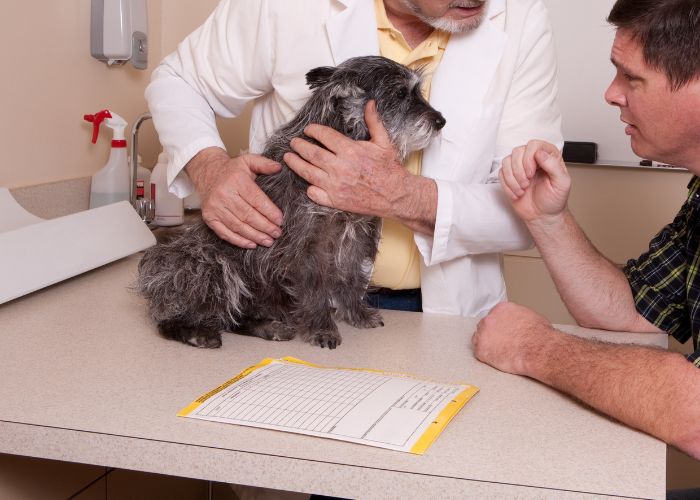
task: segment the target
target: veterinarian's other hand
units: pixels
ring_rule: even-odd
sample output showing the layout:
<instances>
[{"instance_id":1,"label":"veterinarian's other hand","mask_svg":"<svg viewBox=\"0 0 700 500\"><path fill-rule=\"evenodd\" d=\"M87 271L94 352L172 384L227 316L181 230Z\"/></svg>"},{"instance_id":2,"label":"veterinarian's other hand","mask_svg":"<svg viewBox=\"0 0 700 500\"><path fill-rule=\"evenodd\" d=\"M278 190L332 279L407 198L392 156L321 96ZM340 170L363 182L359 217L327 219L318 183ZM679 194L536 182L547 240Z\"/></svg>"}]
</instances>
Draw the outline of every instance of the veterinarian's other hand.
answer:
<instances>
[{"instance_id":1,"label":"veterinarian's other hand","mask_svg":"<svg viewBox=\"0 0 700 500\"><path fill-rule=\"evenodd\" d=\"M538 354L540 344L551 340L550 335L561 335L552 326L548 320L531 310L515 304L506 302L499 304L492 309L490 313L479 322L472 338L472 346L475 357L479 360L505 372L521 375L530 375L528 363Z\"/></svg>"},{"instance_id":2,"label":"veterinarian's other hand","mask_svg":"<svg viewBox=\"0 0 700 500\"><path fill-rule=\"evenodd\" d=\"M272 174L278 172L281 167L278 163L259 155L246 154L232 158L221 148L207 148L196 155L187 165L186 170L202 199L202 218L211 229L221 238L234 245L244 248L254 248L258 245L271 246L275 238L281 236L282 213L254 181L258 174Z\"/></svg>"},{"instance_id":3,"label":"veterinarian's other hand","mask_svg":"<svg viewBox=\"0 0 700 500\"><path fill-rule=\"evenodd\" d=\"M531 222L561 215L566 208L571 182L568 172L558 149L553 145L543 141L530 141L527 145L515 148L510 156L506 157L503 161L499 176L502 187L511 200L514 210L526 222Z\"/></svg>"},{"instance_id":4,"label":"veterinarian's other hand","mask_svg":"<svg viewBox=\"0 0 700 500\"><path fill-rule=\"evenodd\" d=\"M365 118L370 134L370 141L355 141L331 128L315 124L306 127L305 134L323 144L327 150L302 139L295 139L290 143L296 153L287 153L284 158L288 166L309 183L308 196L318 204L360 214L394 218L418 231L431 232L434 225L437 202L437 189L435 183L430 179L410 174L397 159L397 153L377 113L375 101L368 101L365 110Z\"/></svg>"}]
</instances>

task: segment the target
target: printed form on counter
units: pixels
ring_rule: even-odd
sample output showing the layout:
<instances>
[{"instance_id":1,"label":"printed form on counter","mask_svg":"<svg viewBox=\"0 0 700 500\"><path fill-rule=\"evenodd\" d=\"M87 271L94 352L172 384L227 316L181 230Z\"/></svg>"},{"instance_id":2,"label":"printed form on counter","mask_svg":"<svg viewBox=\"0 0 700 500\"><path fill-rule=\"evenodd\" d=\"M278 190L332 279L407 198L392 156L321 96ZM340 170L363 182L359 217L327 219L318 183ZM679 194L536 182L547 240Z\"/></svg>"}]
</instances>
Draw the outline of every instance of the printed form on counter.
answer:
<instances>
[{"instance_id":1,"label":"printed form on counter","mask_svg":"<svg viewBox=\"0 0 700 500\"><path fill-rule=\"evenodd\" d=\"M266 359L218 387L203 395L179 412L177 416L234 424L264 428L346 441L422 455L461 408L479 391L472 385L435 383L402 375L364 369L322 367L289 357L279 359Z\"/></svg>"}]
</instances>

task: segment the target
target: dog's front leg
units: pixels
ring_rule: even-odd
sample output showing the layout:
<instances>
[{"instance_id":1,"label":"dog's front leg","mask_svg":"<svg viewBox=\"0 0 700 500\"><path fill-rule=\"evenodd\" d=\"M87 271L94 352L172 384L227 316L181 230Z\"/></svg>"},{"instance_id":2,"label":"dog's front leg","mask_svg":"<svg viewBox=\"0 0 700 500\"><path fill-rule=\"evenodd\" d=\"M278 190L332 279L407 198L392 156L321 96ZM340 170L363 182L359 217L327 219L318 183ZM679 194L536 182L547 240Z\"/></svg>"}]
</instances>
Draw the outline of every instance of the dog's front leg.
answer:
<instances>
[{"instance_id":1,"label":"dog's front leg","mask_svg":"<svg viewBox=\"0 0 700 500\"><path fill-rule=\"evenodd\" d=\"M346 229L340 239L340 244L335 260L336 271L331 289L336 308L335 317L357 328L376 328L384 325L382 317L378 310L370 308L363 300L370 280L371 269L376 255L379 234L378 219L368 219L356 224L352 231Z\"/></svg>"},{"instance_id":2,"label":"dog's front leg","mask_svg":"<svg viewBox=\"0 0 700 500\"><path fill-rule=\"evenodd\" d=\"M361 276L357 271L354 275L350 276L343 282L338 283L333 288L333 295L336 306L335 316L337 320L343 321L356 328L366 329L384 326L383 319L381 313L376 309L371 308L364 302L363 297L366 292L369 279Z\"/></svg>"},{"instance_id":3,"label":"dog's front leg","mask_svg":"<svg viewBox=\"0 0 700 500\"><path fill-rule=\"evenodd\" d=\"M294 305L291 315L297 330L305 341L318 346L333 349L341 344L341 336L334 320L330 294L325 284L324 274L319 266L310 267L304 274L304 280L295 286L294 297Z\"/></svg>"},{"instance_id":4,"label":"dog's front leg","mask_svg":"<svg viewBox=\"0 0 700 500\"><path fill-rule=\"evenodd\" d=\"M294 314L294 320L303 339L313 345L333 349L341 344L342 339L332 315L332 311L327 294L323 296L314 292L307 296L308 300L303 300L303 302Z\"/></svg>"}]
</instances>

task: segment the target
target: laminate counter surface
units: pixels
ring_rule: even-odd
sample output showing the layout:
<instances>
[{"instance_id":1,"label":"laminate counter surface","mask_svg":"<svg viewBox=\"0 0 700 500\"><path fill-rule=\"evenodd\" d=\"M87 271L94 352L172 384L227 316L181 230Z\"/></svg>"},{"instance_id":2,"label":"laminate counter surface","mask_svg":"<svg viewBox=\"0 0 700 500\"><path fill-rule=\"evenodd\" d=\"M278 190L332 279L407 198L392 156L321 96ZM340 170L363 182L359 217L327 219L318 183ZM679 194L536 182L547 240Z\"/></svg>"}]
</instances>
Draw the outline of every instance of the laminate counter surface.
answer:
<instances>
[{"instance_id":1,"label":"laminate counter surface","mask_svg":"<svg viewBox=\"0 0 700 500\"><path fill-rule=\"evenodd\" d=\"M222 349L199 349L161 338L146 312L145 302L127 287L134 281L138 254L1 306L0 310L0 452L352 498L515 496L522 498L604 496L659 498L664 497L666 444L617 423L530 379L502 373L475 360L469 343L476 321L459 317L384 311L385 327L374 330L358 330L342 324L343 343L335 350L322 349L299 341L275 342L230 334L224 336ZM419 456L331 440L260 429L180 418L175 414L194 399L266 357L292 356L320 365L375 368L443 382L464 382L478 386L481 392L462 409L425 455ZM665 335L613 334L569 328L578 334L666 347Z\"/></svg>"}]
</instances>

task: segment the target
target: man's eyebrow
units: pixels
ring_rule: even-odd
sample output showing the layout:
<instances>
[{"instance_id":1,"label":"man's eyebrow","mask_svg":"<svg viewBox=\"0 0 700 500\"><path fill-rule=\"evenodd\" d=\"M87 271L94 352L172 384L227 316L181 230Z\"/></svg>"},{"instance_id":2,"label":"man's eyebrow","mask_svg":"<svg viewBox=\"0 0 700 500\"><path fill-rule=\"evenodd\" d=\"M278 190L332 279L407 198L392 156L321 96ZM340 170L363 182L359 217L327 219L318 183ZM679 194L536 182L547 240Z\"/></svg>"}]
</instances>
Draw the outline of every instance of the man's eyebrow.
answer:
<instances>
[{"instance_id":1,"label":"man's eyebrow","mask_svg":"<svg viewBox=\"0 0 700 500\"><path fill-rule=\"evenodd\" d=\"M611 56L610 60L613 65L617 68L621 70L625 73L629 75L634 76L635 74L634 72L624 65L618 61L612 56Z\"/></svg>"}]
</instances>

